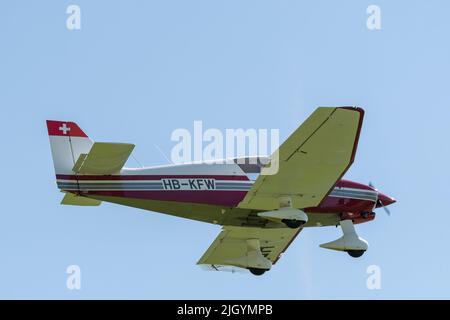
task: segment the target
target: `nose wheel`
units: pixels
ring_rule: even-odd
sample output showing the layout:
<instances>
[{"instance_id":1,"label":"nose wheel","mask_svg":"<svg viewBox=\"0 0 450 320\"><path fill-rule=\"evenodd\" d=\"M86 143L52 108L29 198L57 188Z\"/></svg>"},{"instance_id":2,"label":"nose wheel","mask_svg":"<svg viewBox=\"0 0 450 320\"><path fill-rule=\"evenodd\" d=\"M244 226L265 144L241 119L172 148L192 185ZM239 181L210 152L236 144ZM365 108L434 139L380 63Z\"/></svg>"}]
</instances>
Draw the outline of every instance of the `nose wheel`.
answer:
<instances>
[{"instance_id":1,"label":"nose wheel","mask_svg":"<svg viewBox=\"0 0 450 320\"><path fill-rule=\"evenodd\" d=\"M341 220L340 224L343 234L343 236L336 240L320 245L320 247L328 249L347 252L351 257L356 258L361 257L368 248L368 243L364 239L360 238L357 234L354 226L352 220Z\"/></svg>"}]
</instances>

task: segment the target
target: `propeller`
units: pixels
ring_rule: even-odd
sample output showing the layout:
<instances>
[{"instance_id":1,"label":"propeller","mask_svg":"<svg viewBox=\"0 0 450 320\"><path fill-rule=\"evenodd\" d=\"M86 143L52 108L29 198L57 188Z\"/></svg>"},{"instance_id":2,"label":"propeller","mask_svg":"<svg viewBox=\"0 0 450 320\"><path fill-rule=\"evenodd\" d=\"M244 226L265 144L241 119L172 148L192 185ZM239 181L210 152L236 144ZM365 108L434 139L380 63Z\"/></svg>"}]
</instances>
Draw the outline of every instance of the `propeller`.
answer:
<instances>
[{"instance_id":1,"label":"propeller","mask_svg":"<svg viewBox=\"0 0 450 320\"><path fill-rule=\"evenodd\" d=\"M377 205L380 205L384 210L389 217L391 214L391 213L387 206L384 206L384 205L381 199L378 198L377 201ZM371 183L373 182L369 182L369 186L373 188L377 191L379 190Z\"/></svg>"}]
</instances>

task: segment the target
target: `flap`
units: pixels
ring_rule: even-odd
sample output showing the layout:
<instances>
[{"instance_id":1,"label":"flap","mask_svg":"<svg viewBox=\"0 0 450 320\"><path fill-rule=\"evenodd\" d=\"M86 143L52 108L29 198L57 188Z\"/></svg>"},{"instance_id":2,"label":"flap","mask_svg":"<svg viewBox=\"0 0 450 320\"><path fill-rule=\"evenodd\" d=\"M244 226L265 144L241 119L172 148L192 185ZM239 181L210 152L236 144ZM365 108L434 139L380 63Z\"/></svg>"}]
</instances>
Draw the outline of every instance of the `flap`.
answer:
<instances>
[{"instance_id":1,"label":"flap","mask_svg":"<svg viewBox=\"0 0 450 320\"><path fill-rule=\"evenodd\" d=\"M218 269L223 266L234 266L243 268L256 267L260 264L262 259L266 259L275 264L282 252L286 250L289 245L300 231L302 229L276 228L277 229L226 226L214 241L198 262L197 264L206 265L211 265L214 269ZM255 248L257 243L260 248Z\"/></svg>"},{"instance_id":2,"label":"flap","mask_svg":"<svg viewBox=\"0 0 450 320\"><path fill-rule=\"evenodd\" d=\"M135 146L134 144L118 143L111 143L95 142L88 154L81 154L77 160L72 170L78 174L98 174L100 175L115 174L120 172Z\"/></svg>"},{"instance_id":3,"label":"flap","mask_svg":"<svg viewBox=\"0 0 450 320\"><path fill-rule=\"evenodd\" d=\"M364 111L359 108L345 108L321 107L316 110L280 147L271 157L270 168L263 168L261 174L238 207L260 210L273 210L279 208L280 197L289 196L295 208L305 208L318 206L322 200L327 195L353 162L363 118Z\"/></svg>"}]
</instances>

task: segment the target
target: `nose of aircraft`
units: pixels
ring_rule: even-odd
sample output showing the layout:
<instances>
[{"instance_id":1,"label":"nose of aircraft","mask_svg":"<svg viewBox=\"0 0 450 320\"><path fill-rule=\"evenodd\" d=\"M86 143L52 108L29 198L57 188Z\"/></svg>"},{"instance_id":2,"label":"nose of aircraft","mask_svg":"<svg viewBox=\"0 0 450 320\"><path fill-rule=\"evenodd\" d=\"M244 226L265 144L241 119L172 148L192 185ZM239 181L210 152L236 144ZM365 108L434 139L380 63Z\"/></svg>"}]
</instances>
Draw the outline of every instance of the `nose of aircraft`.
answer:
<instances>
[{"instance_id":1,"label":"nose of aircraft","mask_svg":"<svg viewBox=\"0 0 450 320\"><path fill-rule=\"evenodd\" d=\"M387 206L396 202L396 200L395 199L380 192L378 192L378 199L380 202L380 203L379 207L386 206Z\"/></svg>"}]
</instances>

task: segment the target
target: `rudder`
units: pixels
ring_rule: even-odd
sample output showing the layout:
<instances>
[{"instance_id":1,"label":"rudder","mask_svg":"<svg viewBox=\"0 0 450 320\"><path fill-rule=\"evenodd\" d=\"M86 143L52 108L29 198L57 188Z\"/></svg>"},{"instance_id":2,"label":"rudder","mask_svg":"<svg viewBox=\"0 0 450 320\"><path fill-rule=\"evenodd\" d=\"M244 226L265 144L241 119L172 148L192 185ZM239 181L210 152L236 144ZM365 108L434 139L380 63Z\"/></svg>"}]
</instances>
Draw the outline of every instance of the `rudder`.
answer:
<instances>
[{"instance_id":1,"label":"rudder","mask_svg":"<svg viewBox=\"0 0 450 320\"><path fill-rule=\"evenodd\" d=\"M93 141L89 139L89 138L75 122L61 121L47 120L47 126L53 160L56 175L61 174L74 174L72 170L76 162L81 154L88 154L93 145Z\"/></svg>"}]
</instances>

